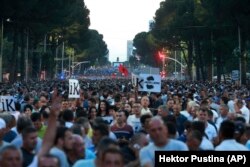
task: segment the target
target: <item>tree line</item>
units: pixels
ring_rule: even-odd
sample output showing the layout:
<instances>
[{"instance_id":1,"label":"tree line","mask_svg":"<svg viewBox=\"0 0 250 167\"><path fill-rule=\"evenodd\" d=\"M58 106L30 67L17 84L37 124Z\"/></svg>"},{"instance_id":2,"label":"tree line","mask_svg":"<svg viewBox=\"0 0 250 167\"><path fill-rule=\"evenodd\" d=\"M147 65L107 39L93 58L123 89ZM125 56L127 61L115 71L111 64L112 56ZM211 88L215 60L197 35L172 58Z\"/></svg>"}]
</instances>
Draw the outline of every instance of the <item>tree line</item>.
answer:
<instances>
[{"instance_id":1,"label":"tree line","mask_svg":"<svg viewBox=\"0 0 250 167\"><path fill-rule=\"evenodd\" d=\"M221 81L221 75L231 73L232 70L239 70L240 68L239 64L241 64L241 71L242 83L245 84L247 77L246 72L250 70L249 61L250 56L249 55L250 47L249 43L250 35L250 1L246 0L226 0L228 1L220 0L166 0L160 3L160 8L156 11L153 24L151 24L151 30L148 32L141 32L136 35L133 41L136 49L135 54L140 56L140 60L142 63L158 67L160 62L158 52L164 48L171 51L171 53L176 50L182 53L182 56L187 65L187 72L188 76L192 76L192 67L195 66L195 72L198 80L207 80L212 78L212 72L214 68L214 75L217 75L217 81Z\"/></svg>"},{"instance_id":2,"label":"tree line","mask_svg":"<svg viewBox=\"0 0 250 167\"><path fill-rule=\"evenodd\" d=\"M98 62L99 65L103 65L109 63L107 58L108 52L107 45L103 39L103 35L96 30L89 29L90 23L89 13L90 13L83 0L17 0L0 0L0 17L2 22L3 32L3 36L0 35L3 40L3 73L10 73L10 80L13 81L17 79L17 74L19 74L20 79L24 79L27 70L28 72L29 78L37 78L42 70L46 70L47 76L52 78L55 74L65 69L60 69L60 66L70 69L70 61L74 61L78 62L83 61L89 61L88 66L93 65ZM62 62L60 58L63 53L65 57L64 66L62 66Z\"/></svg>"}]
</instances>

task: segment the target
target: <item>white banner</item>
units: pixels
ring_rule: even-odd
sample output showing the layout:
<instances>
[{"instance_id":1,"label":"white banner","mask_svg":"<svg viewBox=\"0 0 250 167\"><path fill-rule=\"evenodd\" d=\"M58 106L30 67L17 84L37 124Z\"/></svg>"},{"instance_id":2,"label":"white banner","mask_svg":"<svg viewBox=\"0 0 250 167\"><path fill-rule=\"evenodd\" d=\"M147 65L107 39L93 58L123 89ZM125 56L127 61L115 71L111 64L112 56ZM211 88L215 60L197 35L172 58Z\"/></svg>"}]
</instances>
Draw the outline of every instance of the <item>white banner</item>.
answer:
<instances>
[{"instance_id":1,"label":"white banner","mask_svg":"<svg viewBox=\"0 0 250 167\"><path fill-rule=\"evenodd\" d=\"M16 111L15 106L14 97L12 96L0 96L1 103L0 104L0 110L3 111L8 111L13 112L11 111Z\"/></svg>"},{"instance_id":2,"label":"white banner","mask_svg":"<svg viewBox=\"0 0 250 167\"><path fill-rule=\"evenodd\" d=\"M75 79L69 79L69 96L67 97L72 98L80 98L80 88L79 81Z\"/></svg>"},{"instance_id":3,"label":"white banner","mask_svg":"<svg viewBox=\"0 0 250 167\"><path fill-rule=\"evenodd\" d=\"M137 85L137 80L138 76L132 73L131 77L132 75L132 84L135 88Z\"/></svg>"},{"instance_id":4,"label":"white banner","mask_svg":"<svg viewBox=\"0 0 250 167\"><path fill-rule=\"evenodd\" d=\"M160 75L152 74L140 74L140 78L139 78L137 83L138 85L138 89L139 91L154 92L161 92L161 77Z\"/></svg>"}]
</instances>

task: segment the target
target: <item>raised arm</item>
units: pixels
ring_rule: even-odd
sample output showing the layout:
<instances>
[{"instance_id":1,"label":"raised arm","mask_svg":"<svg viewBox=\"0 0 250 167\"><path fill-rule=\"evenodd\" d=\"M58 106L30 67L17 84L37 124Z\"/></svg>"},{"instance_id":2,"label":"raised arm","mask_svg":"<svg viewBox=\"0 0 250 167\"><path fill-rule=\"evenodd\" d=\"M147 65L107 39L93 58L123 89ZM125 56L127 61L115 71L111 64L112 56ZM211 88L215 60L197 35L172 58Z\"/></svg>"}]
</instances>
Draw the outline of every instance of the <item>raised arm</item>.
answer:
<instances>
[{"instance_id":1,"label":"raised arm","mask_svg":"<svg viewBox=\"0 0 250 167\"><path fill-rule=\"evenodd\" d=\"M51 104L49 117L48 121L48 125L43 139L42 146L41 150L39 151L38 158L48 153L49 153L50 149L52 148L54 144L54 140L56 136L57 122L57 118L59 114L60 111L62 98L58 94L57 88L54 88L54 91L52 97L52 102Z\"/></svg>"}]
</instances>

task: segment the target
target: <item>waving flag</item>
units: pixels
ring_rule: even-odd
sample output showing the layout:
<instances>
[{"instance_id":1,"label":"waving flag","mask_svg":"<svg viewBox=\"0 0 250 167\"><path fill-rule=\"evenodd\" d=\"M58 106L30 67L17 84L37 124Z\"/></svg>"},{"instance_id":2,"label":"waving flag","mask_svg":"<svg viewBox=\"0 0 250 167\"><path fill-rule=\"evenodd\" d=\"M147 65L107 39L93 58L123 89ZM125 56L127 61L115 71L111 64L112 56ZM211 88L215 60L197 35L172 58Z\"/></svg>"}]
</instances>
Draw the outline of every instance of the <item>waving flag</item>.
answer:
<instances>
[{"instance_id":1,"label":"waving flag","mask_svg":"<svg viewBox=\"0 0 250 167\"><path fill-rule=\"evenodd\" d=\"M121 75L128 76L128 71L126 67L121 64L120 64L118 68L119 72L123 74Z\"/></svg>"}]
</instances>

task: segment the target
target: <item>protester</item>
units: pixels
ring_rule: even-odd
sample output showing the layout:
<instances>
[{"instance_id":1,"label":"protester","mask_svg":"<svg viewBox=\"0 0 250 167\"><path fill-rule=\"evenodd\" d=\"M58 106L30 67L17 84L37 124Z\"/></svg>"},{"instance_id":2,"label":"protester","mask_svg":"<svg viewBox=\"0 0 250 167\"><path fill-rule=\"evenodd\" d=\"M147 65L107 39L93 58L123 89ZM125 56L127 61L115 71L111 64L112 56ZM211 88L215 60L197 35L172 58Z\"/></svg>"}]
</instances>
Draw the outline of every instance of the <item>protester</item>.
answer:
<instances>
[{"instance_id":1,"label":"protester","mask_svg":"<svg viewBox=\"0 0 250 167\"><path fill-rule=\"evenodd\" d=\"M0 166L13 166L18 167L30 163L29 167L44 167L51 166L55 167L74 166L118 166L125 165L129 167L154 165L154 151L159 150L166 151L193 150L197 151L220 150L245 150L246 145L249 149L249 98L250 92L249 87L239 86L229 83L224 84L211 82L174 81L162 80L161 85L161 92L140 92L132 85L130 78L109 78L112 69L88 69L85 78L79 79L80 93L80 98L74 99L68 97L68 91L69 85L67 80L53 80L25 83L19 82L12 85L1 85L1 95L13 96L15 103L15 111L0 111L0 156L15 159L11 162L6 159L0 159ZM35 129L34 133L24 132L27 127ZM29 136L37 133L38 137L28 141ZM27 154L20 157L22 151ZM24 107L28 108L25 113Z\"/></svg>"}]
</instances>

